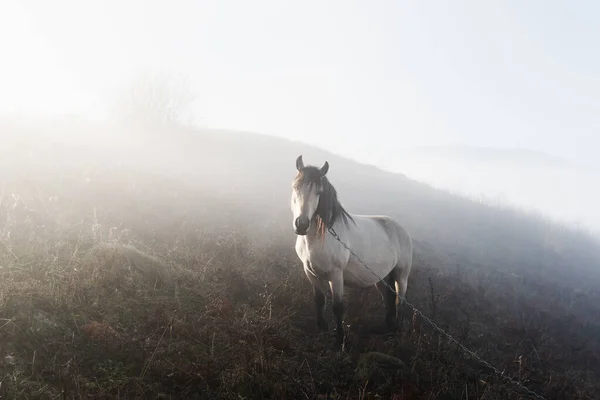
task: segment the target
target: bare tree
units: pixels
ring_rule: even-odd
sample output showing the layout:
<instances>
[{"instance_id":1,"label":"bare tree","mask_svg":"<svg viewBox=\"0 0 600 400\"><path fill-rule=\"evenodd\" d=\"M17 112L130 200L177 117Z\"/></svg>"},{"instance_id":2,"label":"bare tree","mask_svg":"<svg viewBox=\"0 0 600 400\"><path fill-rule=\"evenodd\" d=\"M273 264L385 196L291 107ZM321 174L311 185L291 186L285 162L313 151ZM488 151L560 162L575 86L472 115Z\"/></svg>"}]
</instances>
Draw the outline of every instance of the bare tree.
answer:
<instances>
[{"instance_id":1,"label":"bare tree","mask_svg":"<svg viewBox=\"0 0 600 400\"><path fill-rule=\"evenodd\" d=\"M160 127L168 125L188 123L191 116L191 107L196 99L195 93L193 92L188 78L184 76L169 76L158 74L151 75L145 74L135 79L132 84L120 91L112 105L112 113L120 122L130 124Z\"/></svg>"}]
</instances>

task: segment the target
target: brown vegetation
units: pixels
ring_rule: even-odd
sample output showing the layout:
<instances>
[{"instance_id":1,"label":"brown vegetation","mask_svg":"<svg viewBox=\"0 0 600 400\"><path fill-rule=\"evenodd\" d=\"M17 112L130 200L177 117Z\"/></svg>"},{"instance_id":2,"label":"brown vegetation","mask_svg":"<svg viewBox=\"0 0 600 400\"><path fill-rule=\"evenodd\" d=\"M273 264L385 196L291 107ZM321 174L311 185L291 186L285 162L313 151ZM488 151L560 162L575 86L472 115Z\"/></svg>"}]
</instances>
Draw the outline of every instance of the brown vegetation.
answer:
<instances>
[{"instance_id":1,"label":"brown vegetation","mask_svg":"<svg viewBox=\"0 0 600 400\"><path fill-rule=\"evenodd\" d=\"M528 397L467 356L407 308L403 335L385 335L378 331L383 325L383 304L376 289L348 291L346 323L349 327L344 350L334 347L333 334L316 332L311 289L300 267L288 237L274 234L268 244L251 241L252 225L239 222L254 216L233 210L230 214L206 211L215 200L175 181L143 173L105 168L88 181L76 173L62 175L60 181L37 175L6 179L0 205L0 391L1 398L182 398L435 399L524 399ZM600 391L600 356L598 294L592 290L566 291L545 278L547 270L518 273L460 262L440 265L424 242L419 245L408 291L408 299L466 346L510 376L549 399L593 399Z\"/></svg>"}]
</instances>

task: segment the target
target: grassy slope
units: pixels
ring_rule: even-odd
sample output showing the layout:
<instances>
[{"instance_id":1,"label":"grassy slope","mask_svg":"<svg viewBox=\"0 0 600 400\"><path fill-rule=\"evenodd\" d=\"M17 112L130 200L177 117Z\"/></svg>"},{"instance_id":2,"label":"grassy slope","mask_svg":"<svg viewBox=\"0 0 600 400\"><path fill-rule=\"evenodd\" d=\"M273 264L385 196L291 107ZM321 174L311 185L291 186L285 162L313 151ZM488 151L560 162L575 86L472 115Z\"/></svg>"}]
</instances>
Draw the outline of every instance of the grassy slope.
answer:
<instances>
[{"instance_id":1,"label":"grassy slope","mask_svg":"<svg viewBox=\"0 0 600 400\"><path fill-rule=\"evenodd\" d=\"M336 351L331 335L315 332L311 291L294 255L288 204L295 157L302 152L308 162L330 161L332 180L350 211L392 214L407 224L417 241L416 263L409 285L409 300L479 355L549 398L593 399L598 390L600 317L597 287L598 250L594 242L582 235L509 210L494 209L445 194L399 176L361 165L301 145L272 138L223 132L209 134L170 131L180 145L134 154L128 151L112 160L80 150L78 159L61 158L62 144L52 149L38 139L29 143L41 149L34 164L23 155L8 151L1 156L2 196L0 218L0 395L10 398L158 398L359 398L521 398L478 363L471 360L409 313L403 336L386 336L370 331L382 325L382 304L376 290L349 291L346 323L350 325L347 352ZM223 178L238 176L225 186Z\"/></svg>"}]
</instances>

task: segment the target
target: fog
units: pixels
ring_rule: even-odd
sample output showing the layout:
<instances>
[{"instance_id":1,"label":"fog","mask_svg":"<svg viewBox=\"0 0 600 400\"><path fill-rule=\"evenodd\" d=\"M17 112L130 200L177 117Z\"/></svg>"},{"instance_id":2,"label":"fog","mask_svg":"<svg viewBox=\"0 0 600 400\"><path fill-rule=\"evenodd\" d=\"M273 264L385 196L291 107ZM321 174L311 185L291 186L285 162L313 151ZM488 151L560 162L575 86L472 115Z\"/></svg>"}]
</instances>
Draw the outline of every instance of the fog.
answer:
<instances>
[{"instance_id":1,"label":"fog","mask_svg":"<svg viewBox=\"0 0 600 400\"><path fill-rule=\"evenodd\" d=\"M177 197L185 204L179 211L173 203L174 213L201 212L208 227L223 225L222 229L240 229L257 243L287 243L291 248L294 238L289 207L292 180L295 175L295 158L302 153L306 163L319 165L326 161L330 163L330 180L338 190L342 202L351 212L376 214L383 213L398 217L413 234L423 257L448 266L465 259L470 263L502 263L503 267L523 271L541 267L562 270L566 264L577 265L579 270L593 271L597 269L598 249L596 242L584 234L543 216L489 201L472 200L436 189L407 177L348 159L308 145L258 133L199 129L174 122L156 124L153 113L145 119L141 115L123 120L116 117L112 123L97 122L74 118L35 118L6 120L3 124L4 146L2 177L7 189L19 179L31 190L39 186L49 185L44 197L53 197L57 186L75 184L63 197L76 195L78 185L97 186L117 207L122 183L135 186L137 179L150 187L155 198L143 196L130 199L168 208L167 198ZM36 194L28 205L39 212L44 206ZM162 85L161 81L143 81L148 85ZM89 218L92 209L81 209ZM142 97L137 99L144 105L149 98Z\"/></svg>"},{"instance_id":2,"label":"fog","mask_svg":"<svg viewBox=\"0 0 600 400\"><path fill-rule=\"evenodd\" d=\"M260 326L282 325L274 331L287 333L302 350L328 341L315 341L305 330L312 319L296 317L311 311L308 284L295 254L290 199L296 157L302 153L306 164L331 163L328 175L346 209L354 213L387 214L396 218L411 232L415 245L415 264L409 287L409 298L420 308L428 307L432 290L441 295L438 318L453 326L466 323L473 332L470 347L482 342L495 348L510 338L515 318L529 329L543 320L557 344L540 346L541 357L551 357L569 347L568 366L586 371L593 355L580 356L580 345L568 346L574 336L594 350L598 312L597 289L600 276L600 245L588 234L518 210L466 199L391 172L336 155L316 147L260 133L202 129L170 119L159 123L162 108L153 108L151 113L116 112L112 122L92 121L76 117L13 117L0 121L3 143L0 159L0 249L2 317L29 327L40 321L16 318L11 310L32 309L29 298L34 292L40 309L50 310L50 323L62 328L53 334L42 328L32 341L67 346L83 358L93 351L79 345L90 324L77 329L68 325L100 318L132 336L126 350L110 351L102 344L102 358L135 360L135 337L143 327L159 349L165 328L153 325L155 308L186 312L186 330L193 332L193 340L182 337L163 345L177 344L194 363L212 357L229 366L241 364L234 354L250 348L242 338L255 336ZM29 339L18 330L3 331L3 358L31 360ZM234 309L245 317L229 319L221 310L214 317L205 310L224 298L238 299ZM313 366L329 371L330 363L320 363L324 349L304 351ZM198 341L216 341L216 356L206 356L192 345ZM175 292L168 287L159 291L153 273L179 283ZM266 291L277 297L266 315L261 314ZM155 103L147 94L165 92L156 90L137 98L142 110ZM496 350L497 363L505 358L512 364L513 346L505 352ZM179 393L168 377L158 380L168 393ZM98 371L81 363L79 371L87 376L98 376ZM365 299L350 290L354 312ZM377 347L381 352L401 355L404 343L399 348ZM587 374L582 384L592 392L595 374ZM439 354L437 338L423 346ZM125 245L126 253L111 257L112 248ZM357 327L366 324L367 309L363 307ZM227 340L241 348L235 352L218 341ZM219 390L226 391L245 389L223 383ZM364 305L381 310L377 301L364 301ZM113 384L113 393L124 393L121 384ZM41 377L44 390L55 390ZM185 375L186 391L194 381ZM143 81L151 87L165 81ZM156 375L164 371L162 364L156 364ZM69 337L66 345L53 337ZM149 255L160 257L165 263L149 259ZM91 262L87 255L98 257L98 263ZM431 373L426 361L423 375ZM451 390L465 386L453 382ZM248 374L250 382L260 378Z\"/></svg>"},{"instance_id":3,"label":"fog","mask_svg":"<svg viewBox=\"0 0 600 400\"><path fill-rule=\"evenodd\" d=\"M453 9L446 9L449 20L427 7L386 3L331 6L324 16L276 3L246 5L235 3L236 14L219 2L180 2L175 6L149 2L142 9L112 1L88 9L77 2L63 0L48 6L41 2L8 2L2 16L2 35L7 42L0 97L5 173L54 179L66 170L90 180L96 171L114 167L165 178L203 194L202 201L232 209L253 228L267 226L289 234L289 185L294 173L293 160L300 154L317 165L329 160L334 185L338 185L343 202L356 213L389 213L402 218L419 239L437 248L484 259L482 247L492 252L493 236L522 228L505 246L512 247L531 240L532 228L541 252L558 232L573 232L564 242L585 241L586 254L594 259L594 244L577 227L596 233L599 229L593 132L598 116L589 100L595 85L585 86L581 73L586 51L595 30L587 36L569 32L568 40L583 40L581 49L570 53L573 64L568 71L553 58L566 52L561 45L540 47L537 33L550 31L561 5L544 6L548 14L534 22L527 10L508 2L503 9L471 4L463 11L472 16L494 14L484 26ZM562 85L543 83L526 62L562 77ZM534 250L507 263L541 262ZM583 14L569 15L569 23L594 28ZM487 52L482 36L494 40L496 53ZM511 35L497 37L493 27L504 26ZM518 24L529 20L530 36ZM392 48L406 57L390 56ZM451 27L449 19L465 22ZM465 234L449 237L453 229ZM574 110L571 99L580 99ZM480 65L468 60L473 54ZM303 18L314 23L309 29Z\"/></svg>"},{"instance_id":4,"label":"fog","mask_svg":"<svg viewBox=\"0 0 600 400\"><path fill-rule=\"evenodd\" d=\"M392 356L410 364L402 378L402 393L468 398L470 392L505 399L513 389L458 356L457 348L420 328L414 313L409 335L401 340L363 332L383 311L375 290L350 291L349 354L339 357L307 328L313 321L311 291L296 254L290 199L299 154L307 165L330 164L328 176L346 210L355 214L385 214L395 218L409 231L415 247L408 299L478 355L550 398L597 393L599 338L600 226L597 147L600 112L597 5L574 8L562 3L508 1L497 4L469 1L431 6L421 2L304 2L300 5L275 1L157 1L103 2L6 0L0 10L0 316L0 397L174 396L224 398L262 395L280 398L332 395L389 398L398 393L397 378L365 368L362 354ZM101 342L90 331L102 326ZM106 338L118 337L116 348Z\"/></svg>"},{"instance_id":5,"label":"fog","mask_svg":"<svg viewBox=\"0 0 600 400\"><path fill-rule=\"evenodd\" d=\"M0 76L0 112L5 114L82 115L89 119L106 121L114 116L121 92L142 76L161 74L178 83L180 99L185 90L194 97L184 99L186 110L178 108L179 115L201 128L259 132L310 144L331 152L390 170L453 192L540 212L551 218L597 231L599 224L595 206L598 194L592 183L597 179L596 134L598 118L596 95L598 59L590 56L599 32L586 7L572 12L560 4L523 6L517 1L495 6L466 2L460 7L392 3L332 3L320 16L309 10L317 3L300 8L269 1L247 5L242 2L180 1L176 5L151 2L125 4L113 1L89 7L70 0L52 2L10 0L4 5L0 21L4 53ZM419 150L425 147L451 148L457 142L461 148L480 149L483 157L494 149L528 150L566 160L562 168L511 160L511 150L507 150L501 166L464 160L462 155L428 157ZM557 20L565 28L559 39L556 35Z\"/></svg>"},{"instance_id":6,"label":"fog","mask_svg":"<svg viewBox=\"0 0 600 400\"><path fill-rule=\"evenodd\" d=\"M542 153L520 151L512 149L470 148L465 147L444 146L436 148L416 148L399 151L398 156L381 162L392 171L403 172L412 178L421 181L438 188L493 205L507 206L534 213L539 213L550 219L571 226L576 226L598 235L600 231L600 215L596 210L600 200L600 190L595 184L600 178L598 171L590 167L559 158L554 158Z\"/></svg>"}]
</instances>

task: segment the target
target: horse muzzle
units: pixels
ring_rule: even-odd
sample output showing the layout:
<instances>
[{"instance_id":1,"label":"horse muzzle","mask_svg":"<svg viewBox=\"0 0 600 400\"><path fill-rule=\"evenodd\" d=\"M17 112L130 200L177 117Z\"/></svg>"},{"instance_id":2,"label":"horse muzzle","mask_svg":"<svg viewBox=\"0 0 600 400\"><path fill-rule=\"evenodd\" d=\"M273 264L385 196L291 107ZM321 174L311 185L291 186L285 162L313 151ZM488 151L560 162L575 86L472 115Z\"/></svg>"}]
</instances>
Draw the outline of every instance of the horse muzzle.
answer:
<instances>
[{"instance_id":1,"label":"horse muzzle","mask_svg":"<svg viewBox=\"0 0 600 400\"><path fill-rule=\"evenodd\" d=\"M294 222L294 230L297 235L301 235L302 236L306 235L310 227L310 221L308 218L302 217L298 217Z\"/></svg>"}]
</instances>

